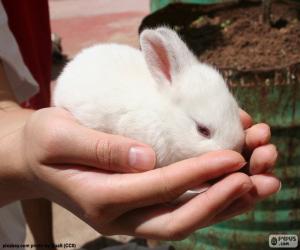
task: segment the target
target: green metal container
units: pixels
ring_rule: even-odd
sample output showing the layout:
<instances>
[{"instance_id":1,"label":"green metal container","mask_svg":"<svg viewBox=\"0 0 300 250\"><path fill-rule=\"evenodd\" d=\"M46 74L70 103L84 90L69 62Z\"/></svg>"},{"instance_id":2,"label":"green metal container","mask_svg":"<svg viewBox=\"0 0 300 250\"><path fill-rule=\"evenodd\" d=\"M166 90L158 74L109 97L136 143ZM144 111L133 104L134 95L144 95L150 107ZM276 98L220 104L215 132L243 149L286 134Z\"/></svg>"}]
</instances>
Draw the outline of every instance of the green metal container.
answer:
<instances>
[{"instance_id":1,"label":"green metal container","mask_svg":"<svg viewBox=\"0 0 300 250\"><path fill-rule=\"evenodd\" d=\"M152 12L156 11L168 5L168 4L177 3L182 3L199 4L212 4L224 2L228 1L230 0L151 0L150 8ZM235 0L231 0L233 1Z\"/></svg>"},{"instance_id":2,"label":"green metal container","mask_svg":"<svg viewBox=\"0 0 300 250\"><path fill-rule=\"evenodd\" d=\"M150 8L152 12L156 11L162 8L167 6L169 4L176 3L180 3L199 4L212 4L230 2L236 2L239 0L151 0L150 3ZM296 2L300 0L290 0Z\"/></svg>"},{"instance_id":3,"label":"green metal container","mask_svg":"<svg viewBox=\"0 0 300 250\"><path fill-rule=\"evenodd\" d=\"M270 249L268 243L269 235L278 233L299 235L300 231L300 63L287 66L283 69L273 70L268 70L257 72L238 72L233 70L227 69L222 70L241 106L251 114L256 122L266 122L272 126L272 142L277 145L280 155L279 161L276 168L276 175L282 180L282 190L276 195L258 204L255 210L246 214L225 222L198 231L185 240L180 242L174 242L176 249L211 250L233 250Z\"/></svg>"}]
</instances>

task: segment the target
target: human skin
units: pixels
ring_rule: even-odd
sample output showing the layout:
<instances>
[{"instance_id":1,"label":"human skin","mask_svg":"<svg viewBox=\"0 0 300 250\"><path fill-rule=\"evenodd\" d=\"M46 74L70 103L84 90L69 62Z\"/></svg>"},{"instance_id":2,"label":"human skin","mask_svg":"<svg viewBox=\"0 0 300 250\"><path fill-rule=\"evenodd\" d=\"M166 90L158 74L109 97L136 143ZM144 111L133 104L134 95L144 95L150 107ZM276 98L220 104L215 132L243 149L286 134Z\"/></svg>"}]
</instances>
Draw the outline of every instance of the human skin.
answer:
<instances>
[{"instance_id":1,"label":"human skin","mask_svg":"<svg viewBox=\"0 0 300 250\"><path fill-rule=\"evenodd\" d=\"M274 145L269 144L270 134L269 126L265 124L252 125L251 117L241 110L241 118L246 132L245 149L250 167L250 175L238 172L244 165L246 161L241 154L228 150L213 152L179 162L154 170L155 154L150 147L134 140L116 135L107 134L84 127L78 123L70 113L60 108L49 108L36 111L23 109L17 104L4 76L0 74L0 206L16 200L39 198L45 198L58 203L72 212L102 234L124 234L149 238L174 240L183 238L195 230L224 220L252 209L257 202L277 192L280 188L280 182L271 172L278 156ZM197 196L184 204L172 205L169 202L175 199L187 190L218 177L223 177L204 193Z\"/></svg>"}]
</instances>

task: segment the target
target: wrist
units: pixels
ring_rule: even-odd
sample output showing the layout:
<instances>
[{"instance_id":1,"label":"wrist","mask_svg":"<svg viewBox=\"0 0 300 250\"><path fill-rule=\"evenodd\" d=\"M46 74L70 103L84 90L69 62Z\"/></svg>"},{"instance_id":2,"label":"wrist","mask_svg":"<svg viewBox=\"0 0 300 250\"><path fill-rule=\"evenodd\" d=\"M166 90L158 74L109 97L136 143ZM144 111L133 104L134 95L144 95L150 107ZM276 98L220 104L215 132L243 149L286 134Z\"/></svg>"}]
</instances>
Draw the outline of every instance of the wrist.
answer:
<instances>
[{"instance_id":1,"label":"wrist","mask_svg":"<svg viewBox=\"0 0 300 250\"><path fill-rule=\"evenodd\" d=\"M8 100L1 100L0 103L0 110L6 112L17 110L21 110L22 108L17 102L11 99L6 99Z\"/></svg>"},{"instance_id":2,"label":"wrist","mask_svg":"<svg viewBox=\"0 0 300 250\"><path fill-rule=\"evenodd\" d=\"M33 111L20 108L16 106L6 106L6 109L0 111L0 181L0 206L18 200L37 197L37 194L34 188L34 176L26 160L24 153L24 148L25 144L23 138L23 127Z\"/></svg>"}]
</instances>

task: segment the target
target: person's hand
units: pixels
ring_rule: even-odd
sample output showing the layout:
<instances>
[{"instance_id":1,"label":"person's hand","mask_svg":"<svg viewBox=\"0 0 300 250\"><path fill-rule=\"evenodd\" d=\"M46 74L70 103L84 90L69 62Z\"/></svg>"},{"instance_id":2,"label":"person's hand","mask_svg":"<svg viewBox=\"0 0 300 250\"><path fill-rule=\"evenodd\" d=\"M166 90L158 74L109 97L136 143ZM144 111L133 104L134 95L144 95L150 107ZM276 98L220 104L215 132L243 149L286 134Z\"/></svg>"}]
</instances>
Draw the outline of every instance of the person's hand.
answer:
<instances>
[{"instance_id":1,"label":"person's hand","mask_svg":"<svg viewBox=\"0 0 300 250\"><path fill-rule=\"evenodd\" d=\"M155 153L150 147L137 141L119 136L102 133L87 129L77 123L71 114L61 109L50 108L34 112L31 110L23 109L11 101L5 105L2 100L0 110L0 206L2 206L16 200L36 197L34 190L28 190L27 187L31 185L33 173L30 165L43 166L43 164L63 165L82 164L91 167L101 168L102 170L120 172L135 172L148 170L153 168L155 164ZM41 188L38 182L38 190Z\"/></svg>"},{"instance_id":2,"label":"person's hand","mask_svg":"<svg viewBox=\"0 0 300 250\"><path fill-rule=\"evenodd\" d=\"M247 171L254 186L249 192L243 195L232 204L232 206L219 216L217 220L225 220L242 213L250 210L254 207L256 203L266 198L270 195L280 191L281 187L281 183L277 179L275 182L275 177L272 173L274 167L278 156L278 152L274 144L270 144L271 133L270 128L267 124L263 123L252 125L252 118L244 110L240 110L240 117L245 130L245 142L243 154L248 163Z\"/></svg>"},{"instance_id":3,"label":"person's hand","mask_svg":"<svg viewBox=\"0 0 300 250\"><path fill-rule=\"evenodd\" d=\"M271 133L270 128L267 124L263 123L252 125L252 120L250 116L245 111L241 110L240 113L241 120L245 129L245 133L246 135L245 139L244 154L245 158L249 161L249 173L253 175L255 174L268 173L272 172L274 166L276 162L278 155L276 148L273 144L268 144L270 143Z\"/></svg>"},{"instance_id":4,"label":"person's hand","mask_svg":"<svg viewBox=\"0 0 300 250\"><path fill-rule=\"evenodd\" d=\"M189 159L161 168L139 173L114 173L109 170L118 171L124 167L125 171L130 171L128 152L132 145L137 145L135 141L118 136L109 135L92 130L79 125L67 111L57 108L50 108L35 112L30 116L25 125L4 140L9 145L13 144L17 156L11 160L11 164L17 166L18 178L22 180L23 190L23 198L29 198L44 197L56 202L71 211L90 225L103 234L124 234L147 237L154 239L180 239L197 229L206 226L242 212L253 207L256 201L264 198L274 193L278 190L280 183L275 177L256 175L250 177L242 173L232 173L239 170L245 163L244 158L238 153L231 151L222 151L209 153L202 156ZM186 203L177 206L165 205L188 190L209 180L227 175L202 194L197 196ZM154 167L154 152L145 145L141 144L145 151L138 156L143 158L143 171ZM261 188L261 178L268 178ZM246 206L237 207L239 201ZM12 173L12 178L17 174Z\"/></svg>"}]
</instances>

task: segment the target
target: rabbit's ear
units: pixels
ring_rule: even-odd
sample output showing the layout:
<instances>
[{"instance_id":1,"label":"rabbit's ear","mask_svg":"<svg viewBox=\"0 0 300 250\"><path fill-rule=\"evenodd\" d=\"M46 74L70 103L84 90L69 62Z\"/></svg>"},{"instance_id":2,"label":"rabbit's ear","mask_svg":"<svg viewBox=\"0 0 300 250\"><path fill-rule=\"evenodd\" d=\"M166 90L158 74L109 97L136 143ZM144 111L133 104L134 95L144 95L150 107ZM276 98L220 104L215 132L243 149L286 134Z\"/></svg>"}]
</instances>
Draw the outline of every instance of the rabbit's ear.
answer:
<instances>
[{"instance_id":1,"label":"rabbit's ear","mask_svg":"<svg viewBox=\"0 0 300 250\"><path fill-rule=\"evenodd\" d=\"M161 27L163 28L153 29L155 30L148 29L143 31L140 38L140 42L143 53L147 64L150 71L155 79L160 83L167 83L171 84L175 76L184 70L184 68L189 66L196 61L196 58L177 34L176 32L170 29Z\"/></svg>"}]
</instances>

